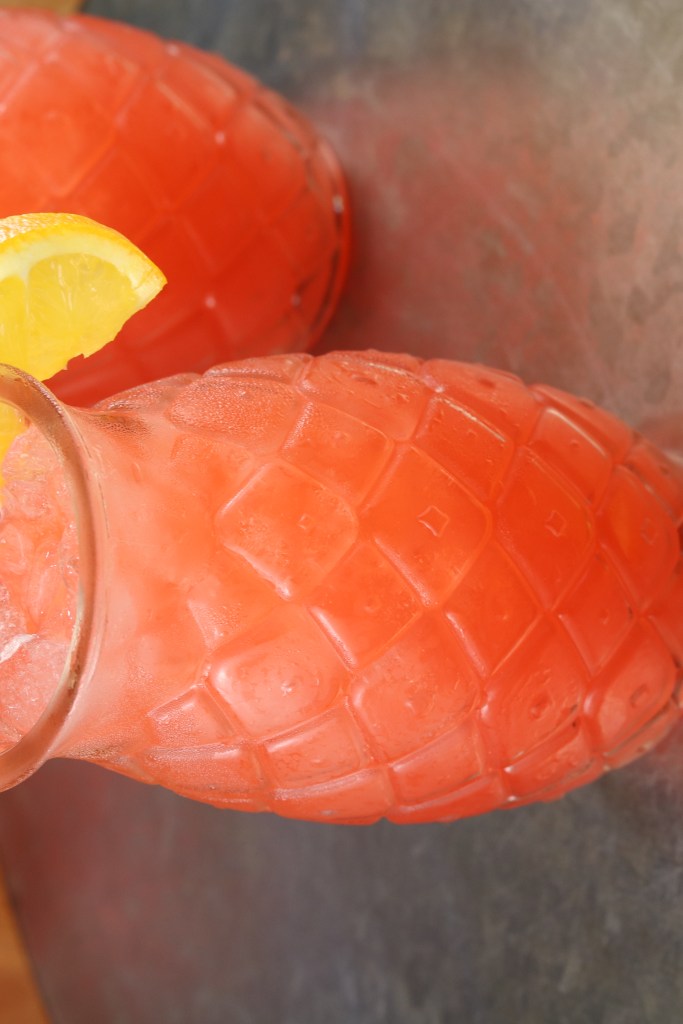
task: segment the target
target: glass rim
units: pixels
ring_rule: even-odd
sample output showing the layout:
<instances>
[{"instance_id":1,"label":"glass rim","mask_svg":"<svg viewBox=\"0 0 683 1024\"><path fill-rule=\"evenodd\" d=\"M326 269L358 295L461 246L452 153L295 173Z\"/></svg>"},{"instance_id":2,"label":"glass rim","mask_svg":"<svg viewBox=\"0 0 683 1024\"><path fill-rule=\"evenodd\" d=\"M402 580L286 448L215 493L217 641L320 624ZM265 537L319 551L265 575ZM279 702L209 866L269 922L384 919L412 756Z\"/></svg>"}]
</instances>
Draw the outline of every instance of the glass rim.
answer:
<instances>
[{"instance_id":1,"label":"glass rim","mask_svg":"<svg viewBox=\"0 0 683 1024\"><path fill-rule=\"evenodd\" d=\"M14 407L38 429L57 455L65 474L75 520L79 555L78 582L75 616L70 642L61 674L47 705L28 731L11 746L0 753L0 792L11 788L30 776L53 754L79 692L91 649L91 640L94 635L97 535L91 490L83 457L84 443L68 411L45 385L27 373L7 364L0 363L0 403Z\"/></svg>"}]
</instances>

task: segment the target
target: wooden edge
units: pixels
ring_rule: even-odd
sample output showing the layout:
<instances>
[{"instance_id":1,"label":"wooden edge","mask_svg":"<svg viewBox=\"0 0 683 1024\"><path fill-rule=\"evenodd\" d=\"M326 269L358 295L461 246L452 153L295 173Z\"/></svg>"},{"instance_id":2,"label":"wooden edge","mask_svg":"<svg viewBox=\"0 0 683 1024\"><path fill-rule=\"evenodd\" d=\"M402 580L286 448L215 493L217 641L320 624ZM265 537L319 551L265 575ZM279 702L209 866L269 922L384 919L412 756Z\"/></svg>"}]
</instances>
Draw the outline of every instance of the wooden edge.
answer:
<instances>
[{"instance_id":1,"label":"wooden edge","mask_svg":"<svg viewBox=\"0 0 683 1024\"><path fill-rule=\"evenodd\" d=\"M2 0L2 6L14 8L38 8L51 10L60 14L67 14L74 13L82 6L83 0Z\"/></svg>"},{"instance_id":2,"label":"wooden edge","mask_svg":"<svg viewBox=\"0 0 683 1024\"><path fill-rule=\"evenodd\" d=\"M13 1024L48 1024L48 1018L33 975L32 970L12 908L3 878L0 874L0 1020Z\"/></svg>"}]
</instances>

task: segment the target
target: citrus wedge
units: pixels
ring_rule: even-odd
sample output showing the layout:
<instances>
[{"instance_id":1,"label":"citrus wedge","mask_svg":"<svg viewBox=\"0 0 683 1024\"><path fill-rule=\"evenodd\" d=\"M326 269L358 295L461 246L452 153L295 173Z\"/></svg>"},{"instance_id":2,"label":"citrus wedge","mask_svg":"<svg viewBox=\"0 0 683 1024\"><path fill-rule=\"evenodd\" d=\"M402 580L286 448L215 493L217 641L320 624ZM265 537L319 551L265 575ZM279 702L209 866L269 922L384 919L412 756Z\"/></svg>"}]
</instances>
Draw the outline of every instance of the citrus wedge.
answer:
<instances>
[{"instance_id":1,"label":"citrus wedge","mask_svg":"<svg viewBox=\"0 0 683 1024\"><path fill-rule=\"evenodd\" d=\"M0 220L0 362L11 364L42 380L50 378L77 355L91 355L113 339L126 321L154 298L165 284L165 276L142 252L120 233L83 216L60 213L30 213ZM19 426L18 418L8 407L0 407L0 461Z\"/></svg>"}]
</instances>

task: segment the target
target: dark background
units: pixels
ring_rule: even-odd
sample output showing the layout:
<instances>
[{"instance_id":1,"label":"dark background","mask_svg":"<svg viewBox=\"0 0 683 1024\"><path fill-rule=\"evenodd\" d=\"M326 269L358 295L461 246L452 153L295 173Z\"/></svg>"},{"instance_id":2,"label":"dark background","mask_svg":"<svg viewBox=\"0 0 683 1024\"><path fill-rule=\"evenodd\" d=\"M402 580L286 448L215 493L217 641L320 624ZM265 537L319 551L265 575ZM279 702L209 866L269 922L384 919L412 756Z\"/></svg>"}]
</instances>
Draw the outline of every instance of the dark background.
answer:
<instances>
[{"instance_id":1,"label":"dark background","mask_svg":"<svg viewBox=\"0 0 683 1024\"><path fill-rule=\"evenodd\" d=\"M30 781L0 797L0 852L47 1006L59 1024L673 1024L683 1017L683 733L679 730L647 759L559 802L442 826L342 828L220 812L81 764L50 763ZM675 0L315 0L89 0L84 9L220 52L282 91L307 112L337 147L350 178L357 245L348 292L325 345L381 347L483 360L591 396L665 444L681 443L683 294L683 7Z\"/></svg>"}]
</instances>

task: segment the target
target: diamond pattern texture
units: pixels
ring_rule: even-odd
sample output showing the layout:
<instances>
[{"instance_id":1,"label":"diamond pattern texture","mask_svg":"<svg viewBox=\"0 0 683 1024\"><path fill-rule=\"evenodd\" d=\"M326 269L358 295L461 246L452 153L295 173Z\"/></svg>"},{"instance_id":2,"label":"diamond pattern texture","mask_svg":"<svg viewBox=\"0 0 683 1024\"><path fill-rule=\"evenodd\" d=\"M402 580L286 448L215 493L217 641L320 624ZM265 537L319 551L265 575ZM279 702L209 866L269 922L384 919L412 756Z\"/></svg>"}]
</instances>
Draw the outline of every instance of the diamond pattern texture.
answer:
<instances>
[{"instance_id":1,"label":"diamond pattern texture","mask_svg":"<svg viewBox=\"0 0 683 1024\"><path fill-rule=\"evenodd\" d=\"M0 10L0 182L0 217L35 209L70 211L88 215L123 232L161 267L169 281L162 295L127 324L115 342L87 360L79 358L53 380L53 389L65 400L81 405L162 375L189 369L204 370L217 362L246 355L307 349L317 340L336 304L347 264L349 223L347 195L340 167L330 147L287 102L217 56L183 44L169 43L131 26L87 16L63 18L41 11Z\"/></svg>"},{"instance_id":2,"label":"diamond pattern texture","mask_svg":"<svg viewBox=\"0 0 683 1024\"><path fill-rule=\"evenodd\" d=\"M580 401L483 368L372 353L254 358L216 368L203 378L177 378L149 391L150 421L160 414L176 454L189 443L197 477L190 493L208 564L189 571L165 630L169 651L184 620L196 624L196 673L185 676L159 681L140 733L127 739L126 771L220 806L273 811L289 816L358 823L384 816L399 823L445 820L559 796L650 749L679 718L683 613L683 473L607 413ZM120 416L140 416L146 391L109 402ZM189 487L193 464L168 479ZM209 470L203 476L198 438L206 439ZM140 574L152 578L155 552Z\"/></svg>"}]
</instances>

